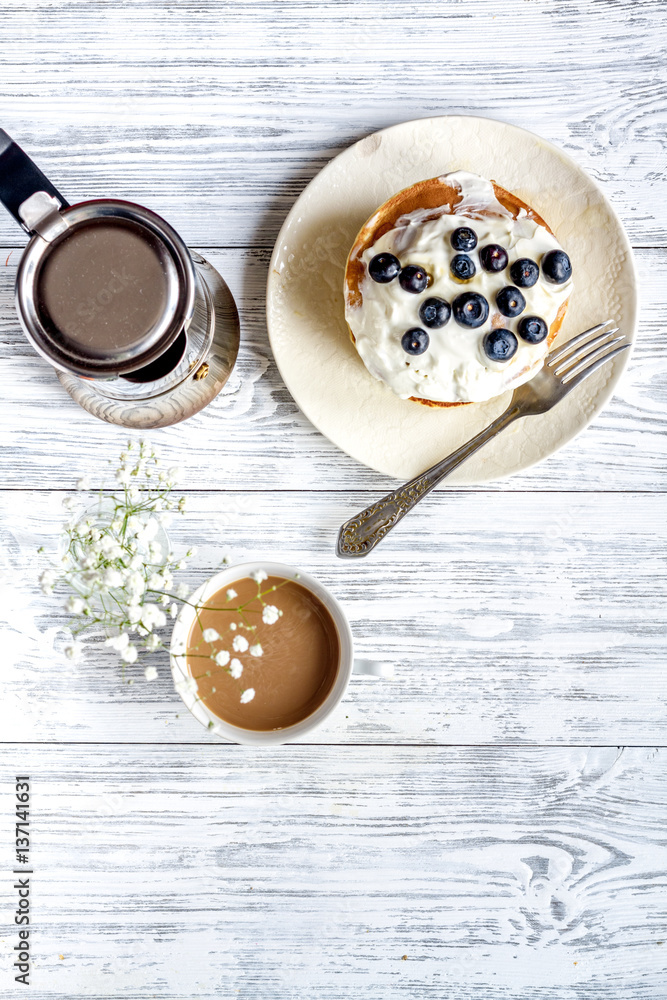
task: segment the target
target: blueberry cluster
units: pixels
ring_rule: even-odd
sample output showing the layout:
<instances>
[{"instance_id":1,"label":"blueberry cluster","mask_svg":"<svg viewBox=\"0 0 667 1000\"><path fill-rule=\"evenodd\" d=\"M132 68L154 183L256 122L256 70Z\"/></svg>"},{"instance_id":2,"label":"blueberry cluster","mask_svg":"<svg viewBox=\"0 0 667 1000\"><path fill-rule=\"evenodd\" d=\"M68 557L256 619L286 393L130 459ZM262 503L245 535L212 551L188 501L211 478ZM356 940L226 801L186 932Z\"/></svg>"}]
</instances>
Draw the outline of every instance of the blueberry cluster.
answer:
<instances>
[{"instance_id":1,"label":"blueberry cluster","mask_svg":"<svg viewBox=\"0 0 667 1000\"><path fill-rule=\"evenodd\" d=\"M535 286L542 271L543 279L554 284L564 284L571 275L571 262L563 250L553 250L543 255L540 265L528 258L520 258L511 265L510 274L513 284L503 287L496 295L496 306L503 317L516 318L526 309L526 300L520 289ZM429 297L420 304L419 319L428 329L439 329L447 323L452 315L459 325L475 328L482 326L489 317L489 303L482 294L465 291L450 304L440 297ZM430 285L431 278L426 269L419 265L402 265L392 253L381 253L374 256L369 263L369 274L374 281L384 284L398 278L399 284L407 293L420 294ZM476 265L468 253L476 248L478 241L475 232L470 227L458 227L450 236L451 247L457 252L449 263L453 279L466 283L476 274ZM483 347L488 358L495 361L508 361L518 350L518 339L512 331L501 328L492 330L484 336ZM490 273L501 273L508 265L508 252L500 245L488 244L479 249L479 260L483 269ZM548 336L547 322L536 316L524 316L518 324L518 335L527 343L538 344ZM416 327L407 330L401 341L404 351L410 355L421 356L428 348L430 340L427 330Z\"/></svg>"}]
</instances>

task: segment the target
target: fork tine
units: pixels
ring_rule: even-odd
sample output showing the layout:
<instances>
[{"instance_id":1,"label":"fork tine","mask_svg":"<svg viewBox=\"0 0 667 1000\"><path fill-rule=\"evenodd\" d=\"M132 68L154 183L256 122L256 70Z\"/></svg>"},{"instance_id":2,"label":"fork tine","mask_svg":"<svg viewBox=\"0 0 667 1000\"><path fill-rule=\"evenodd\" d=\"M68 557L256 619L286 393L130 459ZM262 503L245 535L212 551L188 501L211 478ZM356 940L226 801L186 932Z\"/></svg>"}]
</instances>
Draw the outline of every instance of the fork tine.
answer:
<instances>
[{"instance_id":1,"label":"fork tine","mask_svg":"<svg viewBox=\"0 0 667 1000\"><path fill-rule=\"evenodd\" d=\"M582 349L574 355L564 360L554 372L562 381L579 373L590 361L595 359L598 355L617 344L624 342L624 334L609 340L602 338L597 338L589 344L584 345ZM584 349L587 349L590 345L593 349L584 354Z\"/></svg>"},{"instance_id":2,"label":"fork tine","mask_svg":"<svg viewBox=\"0 0 667 1000\"><path fill-rule=\"evenodd\" d=\"M617 327L607 331L596 337L581 344L569 355L561 358L555 365L552 362L552 368L555 375L560 375L583 358L586 353L592 348L597 347L605 342L609 342L608 338L619 332Z\"/></svg>"},{"instance_id":3,"label":"fork tine","mask_svg":"<svg viewBox=\"0 0 667 1000\"><path fill-rule=\"evenodd\" d=\"M568 381L563 382L568 392L582 382L601 367L626 350L630 348L631 344L626 343L607 354L599 358L586 368Z\"/></svg>"},{"instance_id":4,"label":"fork tine","mask_svg":"<svg viewBox=\"0 0 667 1000\"><path fill-rule=\"evenodd\" d=\"M575 347L587 338L598 332L614 321L608 320L591 328L572 338L562 347L550 353L546 359L546 364L550 366L570 352Z\"/></svg>"}]
</instances>

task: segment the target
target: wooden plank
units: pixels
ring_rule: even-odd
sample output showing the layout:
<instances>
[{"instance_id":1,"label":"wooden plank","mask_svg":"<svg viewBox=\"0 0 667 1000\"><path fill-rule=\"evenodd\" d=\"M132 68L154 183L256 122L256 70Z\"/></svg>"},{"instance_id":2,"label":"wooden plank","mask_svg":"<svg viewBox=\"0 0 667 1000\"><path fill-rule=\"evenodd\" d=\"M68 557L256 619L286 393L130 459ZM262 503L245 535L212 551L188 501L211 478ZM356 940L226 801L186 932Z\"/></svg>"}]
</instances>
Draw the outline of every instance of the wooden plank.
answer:
<instances>
[{"instance_id":1,"label":"wooden plank","mask_svg":"<svg viewBox=\"0 0 667 1000\"><path fill-rule=\"evenodd\" d=\"M431 496L364 562L339 562L333 554L338 525L366 502L365 494L283 492L190 493L188 513L170 529L177 553L196 543L199 549L186 578L194 587L214 572L227 551L235 562L266 556L315 574L342 602L350 619L359 655L393 661L397 675L392 682L356 677L339 711L307 742L452 744L553 743L665 744L667 699L667 585L664 571L667 537L664 497L658 494L458 493ZM39 545L55 553L63 514L58 493L0 493L2 643L0 733L2 740L211 743L217 740L190 717L173 691L165 655L155 657L160 679L147 684L137 666L126 675L138 680L128 687L110 650L96 648L88 661L73 667L61 655L68 615L60 610L62 598L46 599L37 588Z\"/></svg>"},{"instance_id":2,"label":"wooden plank","mask_svg":"<svg viewBox=\"0 0 667 1000\"><path fill-rule=\"evenodd\" d=\"M360 465L319 434L294 404L273 361L266 333L264 297L269 251L206 251L231 286L241 312L242 344L237 367L221 396L201 414L178 426L153 433L152 437L172 462L183 465L192 488L350 490L367 489L380 496L395 482ZM667 486L667 366L664 347L667 324L667 251L646 249L637 253L642 285L642 314L640 335L631 363L610 405L580 437L540 465L493 487L500 490L664 490ZM4 389L0 401L0 478L2 487L69 488L84 467L93 483L98 485L108 470L108 460L120 452L128 435L125 431L92 418L71 401L55 378L52 367L36 355L20 330L13 304L13 284L18 252L0 270L0 380ZM10 249L0 250L0 265L4 262Z\"/></svg>"},{"instance_id":3,"label":"wooden plank","mask_svg":"<svg viewBox=\"0 0 667 1000\"><path fill-rule=\"evenodd\" d=\"M300 1L276 4L257 0L192 0L166 5L158 0L110 6L96 2L36 3L19 0L3 10L3 46L0 90L4 125L33 155L70 200L116 195L145 203L167 217L194 246L272 245L287 211L307 182L335 153L374 130L411 118L450 113L485 115L532 129L568 152L602 184L638 246L667 243L667 182L663 168L667 144L665 128L667 14L661 0L584 4L571 0L554 5L544 0L499 6L494 0L465 4L431 0L427 14L397 3L384 4L381 17L373 3ZM20 232L6 215L0 215L0 242L20 245Z\"/></svg>"},{"instance_id":4,"label":"wooden plank","mask_svg":"<svg viewBox=\"0 0 667 1000\"><path fill-rule=\"evenodd\" d=\"M32 776L33 895L35 964L30 995L37 1000L56 998L222 997L337 1000L345 996L427 999L454 996L463 1000L599 1000L663 1000L665 979L665 823L667 792L664 752L635 749L391 749L370 759L366 748L291 747L269 752L227 747L15 748L3 751L0 802L8 815L16 770ZM11 873L1 876L11 900Z\"/></svg>"}]
</instances>

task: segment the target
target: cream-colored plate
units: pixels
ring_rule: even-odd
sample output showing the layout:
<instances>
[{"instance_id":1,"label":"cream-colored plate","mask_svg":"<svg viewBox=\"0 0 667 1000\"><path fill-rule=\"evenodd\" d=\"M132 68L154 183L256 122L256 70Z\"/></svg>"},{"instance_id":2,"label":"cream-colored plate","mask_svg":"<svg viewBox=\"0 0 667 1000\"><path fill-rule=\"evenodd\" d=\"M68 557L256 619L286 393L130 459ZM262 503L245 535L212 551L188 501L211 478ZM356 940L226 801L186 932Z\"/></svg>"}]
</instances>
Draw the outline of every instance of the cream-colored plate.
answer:
<instances>
[{"instance_id":1,"label":"cream-colored plate","mask_svg":"<svg viewBox=\"0 0 667 1000\"><path fill-rule=\"evenodd\" d=\"M509 393L483 404L434 409L399 397L369 374L351 342L344 318L343 285L346 259L358 230L375 209L394 193L415 182L459 169L477 172L518 195L545 218L572 259L574 290L557 344L609 317L631 341L635 337L637 321L637 283L631 249L619 219L597 184L563 152L528 131L504 123L478 117L448 116L406 122L370 135L335 157L309 184L290 211L274 248L267 289L267 317L271 344L281 375L298 405L317 428L344 451L375 470L405 480L417 475L474 436L507 406ZM446 485L477 484L516 473L550 455L585 428L610 397L628 359L629 351L584 382L549 413L515 422L446 480Z\"/></svg>"}]
</instances>

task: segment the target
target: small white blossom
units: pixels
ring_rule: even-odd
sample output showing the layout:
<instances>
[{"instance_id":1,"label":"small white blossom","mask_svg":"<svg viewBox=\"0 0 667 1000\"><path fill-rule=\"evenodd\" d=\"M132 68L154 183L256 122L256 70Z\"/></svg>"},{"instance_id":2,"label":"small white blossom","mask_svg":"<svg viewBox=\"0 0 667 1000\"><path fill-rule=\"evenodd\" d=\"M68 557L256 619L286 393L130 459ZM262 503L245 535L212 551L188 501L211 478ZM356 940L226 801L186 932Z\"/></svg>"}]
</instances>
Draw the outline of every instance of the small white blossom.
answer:
<instances>
[{"instance_id":1,"label":"small white blossom","mask_svg":"<svg viewBox=\"0 0 667 1000\"><path fill-rule=\"evenodd\" d=\"M220 639L221 637L215 628L207 628L203 630L202 636L204 641L208 643L212 643Z\"/></svg>"},{"instance_id":2,"label":"small white blossom","mask_svg":"<svg viewBox=\"0 0 667 1000\"><path fill-rule=\"evenodd\" d=\"M229 668L229 672L232 678L236 679L240 678L243 672L243 665L238 658L232 658Z\"/></svg>"},{"instance_id":3,"label":"small white blossom","mask_svg":"<svg viewBox=\"0 0 667 1000\"><path fill-rule=\"evenodd\" d=\"M148 551L150 559L154 562L159 562L162 558L162 547L159 542L152 541L149 545Z\"/></svg>"},{"instance_id":4,"label":"small white blossom","mask_svg":"<svg viewBox=\"0 0 667 1000\"><path fill-rule=\"evenodd\" d=\"M217 665L221 667L225 666L229 663L230 659L230 653L225 650L219 650L213 658Z\"/></svg>"},{"instance_id":5,"label":"small white blossom","mask_svg":"<svg viewBox=\"0 0 667 1000\"><path fill-rule=\"evenodd\" d=\"M250 574L251 579L253 579L258 585L269 578L265 571L259 570L255 572Z\"/></svg>"},{"instance_id":6,"label":"small white blossom","mask_svg":"<svg viewBox=\"0 0 667 1000\"><path fill-rule=\"evenodd\" d=\"M192 694L196 694L198 690L197 682L193 677L189 676L176 682L174 686L177 693L182 695L190 693Z\"/></svg>"},{"instance_id":7,"label":"small white blossom","mask_svg":"<svg viewBox=\"0 0 667 1000\"><path fill-rule=\"evenodd\" d=\"M172 603L169 608L169 612L171 619L176 619L178 612L178 607L177 603L173 602Z\"/></svg>"},{"instance_id":8,"label":"small white blossom","mask_svg":"<svg viewBox=\"0 0 667 1000\"><path fill-rule=\"evenodd\" d=\"M136 646L129 644L121 653L121 659L128 663L133 663L137 660L138 652Z\"/></svg>"},{"instance_id":9,"label":"small white blossom","mask_svg":"<svg viewBox=\"0 0 667 1000\"><path fill-rule=\"evenodd\" d=\"M231 588L226 591L227 601L230 601L238 597L238 595L236 591L232 588Z\"/></svg>"},{"instance_id":10,"label":"small white blossom","mask_svg":"<svg viewBox=\"0 0 667 1000\"><path fill-rule=\"evenodd\" d=\"M119 484L124 486L128 486L131 482L129 469L125 466L120 466L116 472L115 477Z\"/></svg>"},{"instance_id":11,"label":"small white blossom","mask_svg":"<svg viewBox=\"0 0 667 1000\"><path fill-rule=\"evenodd\" d=\"M77 597L71 596L66 603L66 609L69 613L76 614L82 614L85 607L85 602L81 598Z\"/></svg>"},{"instance_id":12,"label":"small white blossom","mask_svg":"<svg viewBox=\"0 0 667 1000\"><path fill-rule=\"evenodd\" d=\"M103 574L103 581L106 587L113 589L122 586L123 582L123 577L120 571L113 567L108 567Z\"/></svg>"},{"instance_id":13,"label":"small white blossom","mask_svg":"<svg viewBox=\"0 0 667 1000\"><path fill-rule=\"evenodd\" d=\"M273 605L265 605L262 612L262 619L265 624L271 625L278 621L281 613L277 607Z\"/></svg>"},{"instance_id":14,"label":"small white blossom","mask_svg":"<svg viewBox=\"0 0 667 1000\"><path fill-rule=\"evenodd\" d=\"M144 675L146 680L150 681L155 679L158 677L158 673L157 669L153 666L147 666L144 671Z\"/></svg>"},{"instance_id":15,"label":"small white blossom","mask_svg":"<svg viewBox=\"0 0 667 1000\"><path fill-rule=\"evenodd\" d=\"M187 598L190 593L190 589L187 584L181 583L176 588L176 596L183 600Z\"/></svg>"},{"instance_id":16,"label":"small white blossom","mask_svg":"<svg viewBox=\"0 0 667 1000\"><path fill-rule=\"evenodd\" d=\"M233 622L229 625L230 630L235 631L237 628L237 624Z\"/></svg>"},{"instance_id":17,"label":"small white blossom","mask_svg":"<svg viewBox=\"0 0 667 1000\"><path fill-rule=\"evenodd\" d=\"M142 609L140 620L142 625L151 631L155 628L163 627L166 623L166 616L156 604L145 604Z\"/></svg>"},{"instance_id":18,"label":"small white blossom","mask_svg":"<svg viewBox=\"0 0 667 1000\"><path fill-rule=\"evenodd\" d=\"M126 609L127 619L131 625L136 625L141 620L142 608L140 604L136 603L130 603Z\"/></svg>"},{"instance_id":19,"label":"small white blossom","mask_svg":"<svg viewBox=\"0 0 667 1000\"><path fill-rule=\"evenodd\" d=\"M58 578L56 572L52 570L44 570L40 577L40 585L42 592L46 595L53 593L53 588Z\"/></svg>"},{"instance_id":20,"label":"small white blossom","mask_svg":"<svg viewBox=\"0 0 667 1000\"><path fill-rule=\"evenodd\" d=\"M129 646L129 634L123 632L118 635L111 637L106 640L105 644L118 652L122 652Z\"/></svg>"},{"instance_id":21,"label":"small white blossom","mask_svg":"<svg viewBox=\"0 0 667 1000\"><path fill-rule=\"evenodd\" d=\"M255 696L255 692L254 688L248 688L242 692L240 700L243 705L253 700Z\"/></svg>"},{"instance_id":22,"label":"small white blossom","mask_svg":"<svg viewBox=\"0 0 667 1000\"><path fill-rule=\"evenodd\" d=\"M154 573L149 577L147 584L147 589L151 590L158 591L165 589L165 583L164 579L162 575L158 573Z\"/></svg>"},{"instance_id":23,"label":"small white blossom","mask_svg":"<svg viewBox=\"0 0 667 1000\"><path fill-rule=\"evenodd\" d=\"M157 635L151 632L145 642L145 648L150 651L154 651L161 647L161 641Z\"/></svg>"},{"instance_id":24,"label":"small white blossom","mask_svg":"<svg viewBox=\"0 0 667 1000\"><path fill-rule=\"evenodd\" d=\"M263 654L263 650L261 644L258 643L250 646L249 651L250 655L257 657L261 657Z\"/></svg>"},{"instance_id":25,"label":"small white blossom","mask_svg":"<svg viewBox=\"0 0 667 1000\"><path fill-rule=\"evenodd\" d=\"M134 571L128 578L126 585L129 592L130 592L138 598L143 595L146 585L142 572Z\"/></svg>"},{"instance_id":26,"label":"small white blossom","mask_svg":"<svg viewBox=\"0 0 667 1000\"><path fill-rule=\"evenodd\" d=\"M236 635L232 643L234 651L242 653L248 650L249 645L248 641L245 637L241 635Z\"/></svg>"},{"instance_id":27,"label":"small white blossom","mask_svg":"<svg viewBox=\"0 0 667 1000\"><path fill-rule=\"evenodd\" d=\"M167 477L168 475L168 480L171 485L175 484L179 479L181 474L181 470L178 466L174 466L168 470Z\"/></svg>"}]
</instances>

